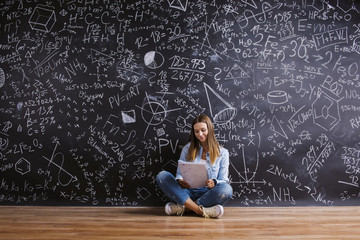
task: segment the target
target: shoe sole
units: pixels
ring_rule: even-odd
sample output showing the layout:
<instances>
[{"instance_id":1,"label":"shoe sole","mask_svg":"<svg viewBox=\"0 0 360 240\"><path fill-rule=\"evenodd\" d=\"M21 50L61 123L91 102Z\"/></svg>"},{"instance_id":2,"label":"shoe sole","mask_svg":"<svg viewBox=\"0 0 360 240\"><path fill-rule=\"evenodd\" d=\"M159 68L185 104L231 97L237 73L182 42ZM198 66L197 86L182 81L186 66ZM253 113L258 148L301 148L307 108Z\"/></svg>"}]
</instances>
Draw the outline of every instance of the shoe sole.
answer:
<instances>
[{"instance_id":1,"label":"shoe sole","mask_svg":"<svg viewBox=\"0 0 360 240\"><path fill-rule=\"evenodd\" d=\"M223 206L219 205L216 206L218 207L220 211L219 215L214 218L221 218L219 217L223 216L224 212L224 210Z\"/></svg>"},{"instance_id":2,"label":"shoe sole","mask_svg":"<svg viewBox=\"0 0 360 240\"><path fill-rule=\"evenodd\" d=\"M171 208L170 204L171 206L171 203L167 203L165 206L165 213L168 215L172 215Z\"/></svg>"}]
</instances>

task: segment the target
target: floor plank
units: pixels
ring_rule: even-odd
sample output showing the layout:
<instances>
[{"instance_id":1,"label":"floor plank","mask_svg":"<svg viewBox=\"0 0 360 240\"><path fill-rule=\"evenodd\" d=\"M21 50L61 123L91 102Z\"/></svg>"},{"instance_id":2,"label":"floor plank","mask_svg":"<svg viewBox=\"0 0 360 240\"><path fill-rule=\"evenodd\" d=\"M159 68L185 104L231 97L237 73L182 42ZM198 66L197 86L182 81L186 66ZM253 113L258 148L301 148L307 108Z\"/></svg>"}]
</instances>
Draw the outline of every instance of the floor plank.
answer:
<instances>
[{"instance_id":1,"label":"floor plank","mask_svg":"<svg viewBox=\"0 0 360 240\"><path fill-rule=\"evenodd\" d=\"M121 239L227 239L340 239L360 239L360 207L304 207L264 208L226 207L224 216L220 219L206 219L187 212L184 216L166 216L163 208L129 207L41 207L27 206L0 206L0 240L20 240L24 239L31 240L53 240L82 239L86 240Z\"/></svg>"}]
</instances>

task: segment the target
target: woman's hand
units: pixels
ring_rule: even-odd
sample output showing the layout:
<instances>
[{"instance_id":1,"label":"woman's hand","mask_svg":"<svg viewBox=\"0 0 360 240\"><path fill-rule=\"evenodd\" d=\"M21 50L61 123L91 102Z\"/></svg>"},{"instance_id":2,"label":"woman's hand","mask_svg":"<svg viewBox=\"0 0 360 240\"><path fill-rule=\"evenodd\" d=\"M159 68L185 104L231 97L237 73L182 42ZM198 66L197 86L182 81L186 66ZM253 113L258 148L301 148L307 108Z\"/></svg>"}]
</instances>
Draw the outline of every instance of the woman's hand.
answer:
<instances>
[{"instance_id":1,"label":"woman's hand","mask_svg":"<svg viewBox=\"0 0 360 240\"><path fill-rule=\"evenodd\" d=\"M215 185L215 183L213 179L208 179L206 182L206 186L210 189L214 187Z\"/></svg>"},{"instance_id":2,"label":"woman's hand","mask_svg":"<svg viewBox=\"0 0 360 240\"><path fill-rule=\"evenodd\" d=\"M180 186L184 189L189 189L190 187L189 183L184 180L180 179L177 180L177 181Z\"/></svg>"}]
</instances>

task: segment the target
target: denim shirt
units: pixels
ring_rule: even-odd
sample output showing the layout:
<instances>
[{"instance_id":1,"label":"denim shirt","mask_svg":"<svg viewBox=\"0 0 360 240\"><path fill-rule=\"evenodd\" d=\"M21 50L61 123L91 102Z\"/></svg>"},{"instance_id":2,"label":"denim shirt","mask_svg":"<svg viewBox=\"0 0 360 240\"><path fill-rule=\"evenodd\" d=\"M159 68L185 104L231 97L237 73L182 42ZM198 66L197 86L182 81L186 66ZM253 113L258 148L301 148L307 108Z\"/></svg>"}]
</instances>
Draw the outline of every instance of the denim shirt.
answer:
<instances>
[{"instance_id":1,"label":"denim shirt","mask_svg":"<svg viewBox=\"0 0 360 240\"><path fill-rule=\"evenodd\" d=\"M208 173L209 179L216 179L217 183L225 182L229 183L229 177L228 179L229 169L229 154L228 150L222 147L220 147L220 154L216 160L213 166L211 166L210 161L210 156L208 151L206 154L206 165ZM190 146L190 142L183 147L179 160L186 161L188 150ZM200 145L200 150L194 161L195 163L199 163L202 162L201 157L203 149ZM176 179L183 179L181 175L181 173L179 167L177 169L176 175Z\"/></svg>"}]
</instances>

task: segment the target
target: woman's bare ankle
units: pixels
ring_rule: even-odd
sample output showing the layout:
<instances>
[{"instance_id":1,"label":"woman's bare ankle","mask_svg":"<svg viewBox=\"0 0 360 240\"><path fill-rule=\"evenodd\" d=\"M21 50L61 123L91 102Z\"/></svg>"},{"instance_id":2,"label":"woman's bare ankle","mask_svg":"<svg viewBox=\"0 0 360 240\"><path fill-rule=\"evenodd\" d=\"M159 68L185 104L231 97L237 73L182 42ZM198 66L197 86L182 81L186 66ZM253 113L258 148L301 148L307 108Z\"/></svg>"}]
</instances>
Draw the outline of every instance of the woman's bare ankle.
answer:
<instances>
[{"instance_id":1,"label":"woman's bare ankle","mask_svg":"<svg viewBox=\"0 0 360 240\"><path fill-rule=\"evenodd\" d=\"M202 216L203 215L203 211L201 206L198 206L198 210L197 208L196 214Z\"/></svg>"}]
</instances>

